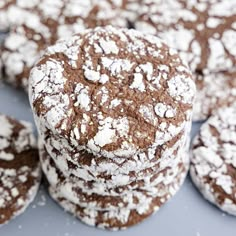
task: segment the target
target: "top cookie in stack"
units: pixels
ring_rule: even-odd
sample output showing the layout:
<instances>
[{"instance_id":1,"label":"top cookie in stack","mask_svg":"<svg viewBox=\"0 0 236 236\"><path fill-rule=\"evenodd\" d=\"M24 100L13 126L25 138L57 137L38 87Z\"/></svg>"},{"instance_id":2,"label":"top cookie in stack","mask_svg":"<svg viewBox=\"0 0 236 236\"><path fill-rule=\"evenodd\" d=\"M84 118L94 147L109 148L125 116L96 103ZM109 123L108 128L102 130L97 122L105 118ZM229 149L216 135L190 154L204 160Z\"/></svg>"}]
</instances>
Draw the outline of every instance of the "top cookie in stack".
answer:
<instances>
[{"instance_id":1,"label":"top cookie in stack","mask_svg":"<svg viewBox=\"0 0 236 236\"><path fill-rule=\"evenodd\" d=\"M78 150L84 149L95 154L100 154L109 158L123 156L129 157L149 147L155 147L163 144L183 130L190 117L195 86L191 79L191 75L187 68L182 63L175 52L170 50L167 46L154 37L148 36L147 41L142 38L135 43L135 39L139 39L139 34L135 31L129 35L121 34L113 28L107 28L103 32L101 28L93 35L94 31L86 31L86 35L79 35L67 41L61 41L46 51L46 61L41 60L32 71L29 97L37 118L39 120L41 135L49 132L66 142Z\"/></svg>"},{"instance_id":2,"label":"top cookie in stack","mask_svg":"<svg viewBox=\"0 0 236 236\"><path fill-rule=\"evenodd\" d=\"M38 129L46 149L41 152L41 159L44 170L51 187L51 194L63 207L84 219L85 215L92 217L92 213L102 216L93 220L91 224L102 225L109 228L123 228L139 222L156 210L178 190L186 174L187 168L187 163L185 155L191 121L192 108L195 92L195 86L190 71L183 63L175 51L171 49L158 38L132 30L109 27L99 28L92 30L87 30L68 39L59 41L53 46L49 47L31 72L29 91L29 96ZM167 178L170 185L162 184ZM56 170L57 175L49 175ZM143 160L144 166L138 165ZM78 206L70 208L70 204ZM161 198L161 192L165 197Z\"/></svg>"}]
</instances>

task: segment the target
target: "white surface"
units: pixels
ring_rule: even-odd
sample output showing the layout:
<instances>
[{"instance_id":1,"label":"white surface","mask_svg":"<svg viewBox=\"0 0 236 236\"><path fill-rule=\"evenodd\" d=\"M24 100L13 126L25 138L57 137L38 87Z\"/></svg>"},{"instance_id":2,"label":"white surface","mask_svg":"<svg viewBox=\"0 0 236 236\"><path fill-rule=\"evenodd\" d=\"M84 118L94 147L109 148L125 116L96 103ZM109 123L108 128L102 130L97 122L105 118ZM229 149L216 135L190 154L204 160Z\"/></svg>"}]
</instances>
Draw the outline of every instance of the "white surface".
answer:
<instances>
[{"instance_id":1,"label":"white surface","mask_svg":"<svg viewBox=\"0 0 236 236\"><path fill-rule=\"evenodd\" d=\"M105 236L111 234L121 236L139 236L143 235L174 236L220 236L224 235L229 236L236 236L236 217L230 216L222 212L202 198L191 182L188 177L184 185L174 198L169 201L158 213L149 218L139 225L132 227L126 231L110 232L86 226L72 216L66 213L55 203L51 200L43 187L42 187L35 200L29 207L24 214L18 217L6 225L0 228L0 236L26 236L30 235L39 236L43 235L46 236ZM24 92L16 90L7 85L0 84L0 112L10 115L16 118L33 122L32 114L28 103L28 99ZM192 133L196 133L200 124L195 124Z\"/></svg>"}]
</instances>

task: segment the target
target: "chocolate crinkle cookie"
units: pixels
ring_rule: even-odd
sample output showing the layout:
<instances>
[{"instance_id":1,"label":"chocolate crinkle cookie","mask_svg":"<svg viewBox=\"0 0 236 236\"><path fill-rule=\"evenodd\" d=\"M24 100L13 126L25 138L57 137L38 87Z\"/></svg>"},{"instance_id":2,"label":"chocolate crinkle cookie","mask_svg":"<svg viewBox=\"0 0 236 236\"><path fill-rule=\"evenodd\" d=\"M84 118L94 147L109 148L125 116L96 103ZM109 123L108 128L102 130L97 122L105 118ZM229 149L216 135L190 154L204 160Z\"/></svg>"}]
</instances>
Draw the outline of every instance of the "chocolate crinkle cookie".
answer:
<instances>
[{"instance_id":1,"label":"chocolate crinkle cookie","mask_svg":"<svg viewBox=\"0 0 236 236\"><path fill-rule=\"evenodd\" d=\"M47 49L44 55L32 70L30 78L29 96L31 103L40 132L43 137L51 133L55 138L59 137L67 146L68 140L70 146L79 151L83 149L109 158L118 157L129 157L148 148L154 148L165 143L186 128L187 124L190 120L192 105L195 93L195 85L188 69L182 62L174 50L170 49L156 37L143 34L133 30L119 30L112 27L107 27L94 30L88 30L69 39L60 41Z\"/></svg>"},{"instance_id":2,"label":"chocolate crinkle cookie","mask_svg":"<svg viewBox=\"0 0 236 236\"><path fill-rule=\"evenodd\" d=\"M26 122L20 122L4 115L0 115L0 187L0 225L5 224L13 218L22 213L33 200L37 192L41 178L41 172L35 138L33 136L33 132L30 124Z\"/></svg>"},{"instance_id":3,"label":"chocolate crinkle cookie","mask_svg":"<svg viewBox=\"0 0 236 236\"><path fill-rule=\"evenodd\" d=\"M53 1L47 0L1 0L0 5L0 31L7 31L12 28L19 25L28 25L33 26L33 24L42 20L42 22L51 21L51 23L67 23L71 24L68 28L73 28L73 26L82 28L87 27L93 27L98 24L97 22L101 23L99 24L109 23L112 21L118 24L124 24L118 22L123 20L121 18L114 18L119 15L117 15L117 11L133 8L127 6L131 5L132 0L123 0L119 1L111 0L90 0L86 1L80 0L57 0ZM127 10L126 17L130 18ZM79 22L78 26L74 25Z\"/></svg>"},{"instance_id":4,"label":"chocolate crinkle cookie","mask_svg":"<svg viewBox=\"0 0 236 236\"><path fill-rule=\"evenodd\" d=\"M193 71L197 71L205 73L228 70L235 66L236 59L235 44L236 28L235 22L236 16L236 2L229 0L193 1L169 0L165 1L159 0L140 0L141 4L145 4L145 7L140 8L140 17L136 23L136 28L142 31L147 31L151 33L157 34L164 39L167 44L177 49Z\"/></svg>"},{"instance_id":5,"label":"chocolate crinkle cookie","mask_svg":"<svg viewBox=\"0 0 236 236\"><path fill-rule=\"evenodd\" d=\"M11 84L19 87L23 87L27 92L28 88L28 81L29 73L35 62L39 59L46 47L52 45L60 38L68 37L76 33L81 32L88 28L93 28L97 26L101 26L112 25L118 27L128 27L128 20L126 19L130 14L127 10L125 15L121 13L121 9L125 8L126 4L121 1L99 0L91 0L87 1L81 0L59 0L55 1L47 0L35 0L31 1L25 0L5 0L0 2L0 28L10 29L3 46L1 57L2 57L5 74L5 80Z\"/></svg>"},{"instance_id":6,"label":"chocolate crinkle cookie","mask_svg":"<svg viewBox=\"0 0 236 236\"><path fill-rule=\"evenodd\" d=\"M193 143L190 173L193 181L204 197L224 211L230 213L228 214L236 215L236 140L235 136L236 124L236 108L235 105L228 108L219 109L216 114L209 118L207 122L202 126L199 134L195 139Z\"/></svg>"},{"instance_id":7,"label":"chocolate crinkle cookie","mask_svg":"<svg viewBox=\"0 0 236 236\"><path fill-rule=\"evenodd\" d=\"M52 197L63 207L68 211L75 215L84 222L90 225L96 225L99 227L113 229L125 228L141 221L158 209L169 199L173 196L183 183L188 169L188 158L186 154L179 156L171 166L157 172L151 176L150 179L148 174L145 179L145 184L143 180L133 182L125 186L117 186L117 183L108 189L106 185L109 181L105 179L99 183L98 181L84 181L71 175L70 178L65 178L45 150L41 151L41 160L44 171L50 184L50 192ZM149 180L149 187L146 186Z\"/></svg>"},{"instance_id":8,"label":"chocolate crinkle cookie","mask_svg":"<svg viewBox=\"0 0 236 236\"><path fill-rule=\"evenodd\" d=\"M175 48L179 51L180 55L189 65L196 78L196 83L198 88L196 110L193 117L195 121L206 119L219 108L230 102L223 96L223 100L219 101L218 97L225 92L232 95L235 88L235 83L232 83L228 86L223 84L228 84L228 80L234 80L236 77L228 74L235 74L236 66L236 8L236 2L229 0L213 0L209 1L197 0L189 0L185 1L179 0L140 0L138 4L142 5L138 11L138 15L135 24L137 30L154 34L160 37L170 46ZM230 99L236 101L235 93ZM219 86L221 83L223 87Z\"/></svg>"},{"instance_id":9,"label":"chocolate crinkle cookie","mask_svg":"<svg viewBox=\"0 0 236 236\"><path fill-rule=\"evenodd\" d=\"M85 223L108 229L122 229L140 222L157 210L178 191L185 178L188 168L188 158L186 154L189 142L189 133L191 126L192 109L196 88L190 71L183 63L175 50L171 49L158 38L151 35L147 35L135 30L119 29L109 26L103 28L99 27L87 30L70 38L58 41L55 45L48 48L31 71L29 83L29 96L39 134L41 138L40 150L40 157L43 169L49 183L50 194L63 208L75 215Z\"/></svg>"},{"instance_id":10,"label":"chocolate crinkle cookie","mask_svg":"<svg viewBox=\"0 0 236 236\"><path fill-rule=\"evenodd\" d=\"M197 94L194 105L193 117L196 121L200 120L204 120L211 115L215 114L219 108L225 107L229 107L236 102L236 68L235 70L209 74L207 75L196 75L195 78L196 78Z\"/></svg>"}]
</instances>

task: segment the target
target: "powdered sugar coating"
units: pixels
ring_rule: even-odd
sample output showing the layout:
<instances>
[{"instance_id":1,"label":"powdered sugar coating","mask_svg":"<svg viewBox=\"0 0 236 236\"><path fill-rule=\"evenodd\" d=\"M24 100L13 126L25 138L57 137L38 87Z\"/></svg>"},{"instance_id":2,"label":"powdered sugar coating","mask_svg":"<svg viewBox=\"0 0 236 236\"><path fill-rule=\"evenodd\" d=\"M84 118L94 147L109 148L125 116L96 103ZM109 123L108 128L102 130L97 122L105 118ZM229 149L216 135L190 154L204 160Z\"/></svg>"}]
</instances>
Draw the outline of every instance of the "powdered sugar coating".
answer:
<instances>
[{"instance_id":1,"label":"powdered sugar coating","mask_svg":"<svg viewBox=\"0 0 236 236\"><path fill-rule=\"evenodd\" d=\"M35 1L25 1L26 4L22 4L22 1L10 0L2 0L0 4L0 31L4 30L4 31L8 30L10 26L21 24L24 22L26 22L30 23L30 19L35 19L34 15L31 11L38 5L40 1L37 0ZM36 4L31 4L34 3Z\"/></svg>"},{"instance_id":2,"label":"powdered sugar coating","mask_svg":"<svg viewBox=\"0 0 236 236\"><path fill-rule=\"evenodd\" d=\"M20 153L32 147L35 147L35 142L36 144L35 138L34 138L31 125L29 123L23 122L19 125L13 120L6 116L2 115L0 115L0 123L2 124L0 128L0 160L4 160L9 161L13 160L15 158L12 149L18 153ZM16 133L15 129L17 124L19 127L19 133Z\"/></svg>"},{"instance_id":3,"label":"powdered sugar coating","mask_svg":"<svg viewBox=\"0 0 236 236\"><path fill-rule=\"evenodd\" d=\"M88 152L83 150L76 150L70 146L68 142L63 141L58 138L48 135L44 134L44 144L48 152L54 160L59 169L66 175L72 173L77 176L83 175L87 177L84 179L99 178L99 174L103 176L106 174L111 175L122 174L126 174L133 170L133 175L141 174L137 171L152 167L154 165L165 163L165 159L175 150L182 147L186 141L189 133L189 123L183 128L186 132L182 132L164 144L159 146L150 148L134 155L128 158L126 157L109 158L102 156L95 156ZM87 160L83 165L83 160Z\"/></svg>"},{"instance_id":4,"label":"powdered sugar coating","mask_svg":"<svg viewBox=\"0 0 236 236\"><path fill-rule=\"evenodd\" d=\"M222 210L234 215L236 215L236 180L235 176L236 166L236 142L235 144L236 137L235 133L236 121L235 119L236 115L236 110L235 106L230 106L232 107L220 109L216 114L209 118L207 122L201 127L200 133L195 140L193 144L193 147L190 172L193 181L207 200L218 206Z\"/></svg>"},{"instance_id":5,"label":"powdered sugar coating","mask_svg":"<svg viewBox=\"0 0 236 236\"><path fill-rule=\"evenodd\" d=\"M112 19L114 20L118 13L124 5L123 1L117 2L118 1L96 0L91 0L87 1L79 0L56 0L52 1L46 0L34 0L30 1L18 0L2 0L0 4L0 30L6 30L15 26L24 24L28 25L33 23L40 22L40 17L43 22L47 19L58 21L60 27L64 27L63 32L69 32L76 27L82 30L88 27L91 27L93 23L100 22L109 21ZM123 20L121 17L116 19L117 24L123 24L124 18ZM69 24L60 24L63 22ZM92 20L88 20L89 17Z\"/></svg>"},{"instance_id":6,"label":"powdered sugar coating","mask_svg":"<svg viewBox=\"0 0 236 236\"><path fill-rule=\"evenodd\" d=\"M121 178L117 178L113 185L107 185L108 181L104 178L103 182L95 181L83 181L72 175L66 179L62 174L55 166L52 162L48 163L49 157L45 156L41 156L41 160L44 172L51 186L61 193L62 196L73 202L89 209L92 208L99 210L112 210L117 207L124 207L128 209L139 208L144 207L144 204L148 204L149 200L148 199L155 197L158 193L156 190L157 186L163 185L167 185L173 181L179 170L183 168L182 164L182 150L176 156L176 158L172 158L171 162L162 169L156 169L153 173L147 174L145 178L141 178L134 181L127 185L121 182ZM146 197L146 201L142 200Z\"/></svg>"},{"instance_id":7,"label":"powdered sugar coating","mask_svg":"<svg viewBox=\"0 0 236 236\"><path fill-rule=\"evenodd\" d=\"M65 210L73 214L77 217L83 222L92 226L96 226L100 228L105 228L110 230L114 230L125 229L130 226L139 223L149 216L155 212L173 196L174 196L179 189L183 182L185 178L187 171L188 162L184 161L184 165L183 168L180 168L178 173L175 177L173 181L167 185L161 187L157 187L156 192L157 192L157 196L149 200L142 198L144 205L136 209L118 208L108 211L104 210L100 211L93 208L82 208L79 204L75 204L62 196L57 190L50 186L50 193L53 199L59 203Z\"/></svg>"},{"instance_id":8,"label":"powdered sugar coating","mask_svg":"<svg viewBox=\"0 0 236 236\"><path fill-rule=\"evenodd\" d=\"M182 150L186 143L187 133L181 133L165 144L152 149L147 150L128 158L124 157L121 157L109 159L105 157L95 156L82 150L77 153L63 149L60 141L52 138L47 138L44 143L48 152L59 170L67 177L73 175L85 181L96 181L102 184L106 178L106 184L112 187L120 184L115 181L121 181L123 185L127 185L134 181L141 179L158 169L162 169L169 165L175 157L177 151Z\"/></svg>"},{"instance_id":9,"label":"powdered sugar coating","mask_svg":"<svg viewBox=\"0 0 236 236\"><path fill-rule=\"evenodd\" d=\"M219 109L225 106L229 106L234 103L235 103L236 99L236 84L235 80L236 76L236 71L229 71L227 72L217 73L211 74L207 74L203 76L197 74L196 79L197 93L193 111L193 120L195 121L204 120L215 113Z\"/></svg>"},{"instance_id":10,"label":"powdered sugar coating","mask_svg":"<svg viewBox=\"0 0 236 236\"><path fill-rule=\"evenodd\" d=\"M190 66L193 72L198 71L209 73L231 69L236 66L236 58L234 48L236 33L235 28L232 26L236 19L236 1L224 0L201 1L195 0L191 1L171 0L164 1L160 0L142 0L138 2L143 6L140 7L138 12L139 16L135 23L135 27L139 30L155 34L164 39L167 44L174 48L178 49L182 57Z\"/></svg>"},{"instance_id":11,"label":"powdered sugar coating","mask_svg":"<svg viewBox=\"0 0 236 236\"><path fill-rule=\"evenodd\" d=\"M33 136L32 128L30 124L26 122L19 122L13 119L3 115L0 115L0 121L1 125L0 132L0 213L1 211L0 220L0 224L4 224L13 218L22 213L34 198L38 189L41 177L41 173L36 146L36 142Z\"/></svg>"},{"instance_id":12,"label":"powdered sugar coating","mask_svg":"<svg viewBox=\"0 0 236 236\"><path fill-rule=\"evenodd\" d=\"M97 155L99 154L111 158L116 156L129 157L147 148L165 143L184 129L185 122L189 121L195 90L195 86L189 71L182 63L178 56L157 38L150 35L145 35L134 30L116 29L112 27L99 28L88 30L71 38L60 42L48 49L45 54L46 61L42 60L33 68L30 79L30 90L29 94L40 134L44 135L47 131L58 137L68 140L72 147L79 150L84 149ZM163 100L168 100L168 105L174 108L175 114L167 114L168 117L158 117L155 126L142 117L142 113L138 112L142 106L149 106L152 111L157 104ZM113 47L118 44L119 53L115 52L108 53L98 50L101 42L107 41ZM64 49L74 47L78 47L77 54L78 59L69 58ZM110 103L115 99L120 99L119 104L108 114ZM83 133L81 123L84 119L81 114L86 114L88 119L83 124ZM78 76L74 77L70 75L72 67ZM105 83L98 78L106 77ZM55 75L60 71L64 71L59 76ZM52 64L54 69L47 65L48 63ZM145 96L145 100L141 99L140 95ZM52 77L55 82L49 83ZM60 54L61 59L56 58ZM152 64L153 70L149 69ZM137 119L140 120L137 126Z\"/></svg>"},{"instance_id":13,"label":"powdered sugar coating","mask_svg":"<svg viewBox=\"0 0 236 236\"><path fill-rule=\"evenodd\" d=\"M36 0L31 4L26 1L23 5L20 1L13 0L9 1L4 0L5 2L2 7L0 5L0 27L6 23L10 28L10 32L4 44L2 56L7 77L7 81L14 85L22 87L27 91L28 89L28 79L31 68L40 57L45 48L55 43L60 38L69 37L75 33L82 32L87 28L93 28L97 26L113 25L119 27L127 27L127 21L119 13L122 3L118 4L107 0L91 0L87 1L79 0L59 0L55 1L45 0ZM113 44L112 50L117 50Z\"/></svg>"},{"instance_id":14,"label":"powdered sugar coating","mask_svg":"<svg viewBox=\"0 0 236 236\"><path fill-rule=\"evenodd\" d=\"M172 147L167 147L165 150L164 147L159 147L154 150L150 150L128 159L115 159L109 160L104 157L97 157L82 151L77 154L77 161L71 161L71 158L66 158L69 156L65 156L51 147L50 151L51 157L53 161L51 161L66 178L70 178L70 176L74 176L85 182L96 182L96 189L98 185L100 190L103 186L109 188L118 187L122 185L133 185L132 183L145 180L146 183L156 171L161 171L174 163L178 162L177 153L183 149L186 144L186 139L183 135L178 142L174 143ZM43 166L46 161L42 160Z\"/></svg>"}]
</instances>

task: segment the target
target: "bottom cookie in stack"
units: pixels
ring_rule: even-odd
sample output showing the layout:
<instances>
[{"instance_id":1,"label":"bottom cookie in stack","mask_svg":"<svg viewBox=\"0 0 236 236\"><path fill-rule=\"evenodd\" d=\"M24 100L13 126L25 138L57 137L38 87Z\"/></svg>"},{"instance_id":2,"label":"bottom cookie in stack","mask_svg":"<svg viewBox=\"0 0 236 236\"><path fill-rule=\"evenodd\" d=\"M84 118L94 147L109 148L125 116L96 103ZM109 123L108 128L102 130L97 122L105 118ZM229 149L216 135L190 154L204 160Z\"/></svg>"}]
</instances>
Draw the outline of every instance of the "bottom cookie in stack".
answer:
<instances>
[{"instance_id":1,"label":"bottom cookie in stack","mask_svg":"<svg viewBox=\"0 0 236 236\"><path fill-rule=\"evenodd\" d=\"M156 211L170 198L177 192L184 180L188 169L188 156L181 150L173 161L173 165L164 169L158 170L152 175L151 179L152 181L145 187L138 184L136 187L130 190L128 186L116 186L112 189L104 191L109 193L108 195L104 194L102 195L96 194L97 189L89 188L89 186L93 186L91 180L84 188L77 185L81 180L74 176L70 176L70 178L65 178L61 172L57 168L53 160L48 154L45 149L41 149L40 154L43 169L50 185L49 191L53 199L59 203L65 210L73 214L86 224L114 230L121 229L137 224ZM121 192L116 192L117 188L119 188L122 187L123 191Z\"/></svg>"}]
</instances>

